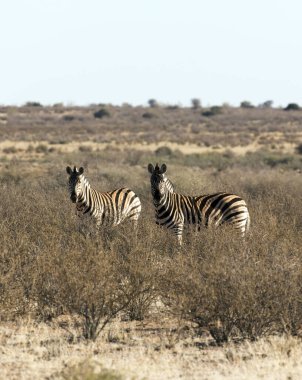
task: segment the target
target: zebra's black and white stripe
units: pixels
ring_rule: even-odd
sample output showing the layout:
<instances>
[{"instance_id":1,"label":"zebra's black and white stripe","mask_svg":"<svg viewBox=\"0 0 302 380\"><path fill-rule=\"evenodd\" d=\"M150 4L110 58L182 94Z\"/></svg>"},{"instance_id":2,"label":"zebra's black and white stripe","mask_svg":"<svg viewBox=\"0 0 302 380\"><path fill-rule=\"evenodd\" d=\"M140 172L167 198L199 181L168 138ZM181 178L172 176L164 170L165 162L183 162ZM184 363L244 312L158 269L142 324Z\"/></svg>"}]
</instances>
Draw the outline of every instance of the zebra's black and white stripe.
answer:
<instances>
[{"instance_id":1,"label":"zebra's black and white stripe","mask_svg":"<svg viewBox=\"0 0 302 380\"><path fill-rule=\"evenodd\" d=\"M86 177L83 175L84 170L81 166L78 170L75 166L73 170L68 166L66 170L69 175L68 185L71 201L76 204L76 209L78 213L84 214L88 214L88 213L96 219L97 226L103 225L116 226L126 219L134 220L135 228L141 211L141 203L139 197L131 190L127 188L120 188L110 192L99 192L91 187Z\"/></svg>"},{"instance_id":2,"label":"zebra's black and white stripe","mask_svg":"<svg viewBox=\"0 0 302 380\"><path fill-rule=\"evenodd\" d=\"M156 219L156 223L172 230L178 237L179 244L182 244L182 235L185 224L195 224L207 226L218 226L226 222L232 224L234 228L239 230L243 236L248 229L250 220L248 209L245 201L237 195L223 192L206 195L194 196L186 196L181 194L175 193L171 182L166 175L167 167L164 163L160 168L157 163L155 167L149 163L148 170L151 175L151 191L155 208Z\"/></svg>"}]
</instances>

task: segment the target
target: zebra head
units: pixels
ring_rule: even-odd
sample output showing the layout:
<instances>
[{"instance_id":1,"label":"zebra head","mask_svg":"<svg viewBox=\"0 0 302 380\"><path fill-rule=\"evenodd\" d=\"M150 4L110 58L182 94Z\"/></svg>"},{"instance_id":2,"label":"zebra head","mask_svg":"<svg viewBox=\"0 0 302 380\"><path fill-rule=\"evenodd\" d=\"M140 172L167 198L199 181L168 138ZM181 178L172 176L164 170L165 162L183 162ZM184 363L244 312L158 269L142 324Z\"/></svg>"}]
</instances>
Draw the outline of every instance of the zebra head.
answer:
<instances>
[{"instance_id":1,"label":"zebra head","mask_svg":"<svg viewBox=\"0 0 302 380\"><path fill-rule=\"evenodd\" d=\"M80 166L79 170L78 170L75 165L73 171L71 167L67 166L66 169L67 174L69 174L68 186L70 195L70 198L73 203L77 202L82 190L82 183L84 168Z\"/></svg>"},{"instance_id":2,"label":"zebra head","mask_svg":"<svg viewBox=\"0 0 302 380\"><path fill-rule=\"evenodd\" d=\"M159 200L167 191L171 191L167 187L167 186L170 182L166 176L167 167L166 164L162 164L160 168L158 164L155 165L155 167L150 163L148 166L148 171L151 175L150 179L151 185L151 192L155 200Z\"/></svg>"}]
</instances>

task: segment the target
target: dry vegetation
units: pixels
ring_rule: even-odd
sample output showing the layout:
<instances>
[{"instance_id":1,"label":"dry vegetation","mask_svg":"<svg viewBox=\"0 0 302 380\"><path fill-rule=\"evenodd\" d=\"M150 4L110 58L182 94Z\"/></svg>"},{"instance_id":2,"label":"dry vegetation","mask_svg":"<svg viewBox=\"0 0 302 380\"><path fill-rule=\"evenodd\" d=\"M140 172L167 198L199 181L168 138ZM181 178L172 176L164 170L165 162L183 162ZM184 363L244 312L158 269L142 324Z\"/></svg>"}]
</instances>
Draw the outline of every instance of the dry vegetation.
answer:
<instances>
[{"instance_id":1,"label":"dry vegetation","mask_svg":"<svg viewBox=\"0 0 302 380\"><path fill-rule=\"evenodd\" d=\"M302 297L302 247L301 166L302 121L300 111L287 112L276 109L237 109L224 107L220 113L211 117L202 116L199 109L96 106L66 108L59 105L55 107L9 107L1 109L0 174L0 187L2 195L0 229L1 246L0 259L0 373L2 378L21 379L176 379L236 379L275 378L300 379L302 375L301 353ZM191 230L185 231L184 248L180 250L173 236L154 225L147 164L154 161L167 162L169 175L178 191L189 194L207 193L222 189L240 194L248 201L253 226L245 242L234 238L228 229L204 230L198 234ZM65 167L71 164L83 165L92 184L99 189L107 190L124 185L131 186L140 197L144 208L137 238L127 223L118 228L97 230L91 221L77 217L67 195ZM104 107L108 112L99 118L93 114Z\"/></svg>"}]
</instances>

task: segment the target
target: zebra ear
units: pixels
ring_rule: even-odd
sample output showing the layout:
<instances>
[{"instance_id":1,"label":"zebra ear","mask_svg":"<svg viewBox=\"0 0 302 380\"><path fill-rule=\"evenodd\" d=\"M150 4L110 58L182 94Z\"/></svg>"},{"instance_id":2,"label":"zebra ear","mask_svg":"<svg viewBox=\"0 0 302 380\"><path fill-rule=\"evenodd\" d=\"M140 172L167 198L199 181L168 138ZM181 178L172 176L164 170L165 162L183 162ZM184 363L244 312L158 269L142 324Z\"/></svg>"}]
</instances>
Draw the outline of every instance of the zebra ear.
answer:
<instances>
[{"instance_id":1,"label":"zebra ear","mask_svg":"<svg viewBox=\"0 0 302 380\"><path fill-rule=\"evenodd\" d=\"M162 174L166 172L167 170L167 165L166 164L162 164L161 168L161 172Z\"/></svg>"},{"instance_id":2,"label":"zebra ear","mask_svg":"<svg viewBox=\"0 0 302 380\"><path fill-rule=\"evenodd\" d=\"M67 174L71 175L72 171L71 167L67 166L66 169Z\"/></svg>"},{"instance_id":3,"label":"zebra ear","mask_svg":"<svg viewBox=\"0 0 302 380\"><path fill-rule=\"evenodd\" d=\"M150 163L148 165L148 171L151 175L152 174L154 170L154 166Z\"/></svg>"},{"instance_id":4,"label":"zebra ear","mask_svg":"<svg viewBox=\"0 0 302 380\"><path fill-rule=\"evenodd\" d=\"M79 169L79 174L83 174L84 170L83 166L82 168L81 166Z\"/></svg>"}]
</instances>

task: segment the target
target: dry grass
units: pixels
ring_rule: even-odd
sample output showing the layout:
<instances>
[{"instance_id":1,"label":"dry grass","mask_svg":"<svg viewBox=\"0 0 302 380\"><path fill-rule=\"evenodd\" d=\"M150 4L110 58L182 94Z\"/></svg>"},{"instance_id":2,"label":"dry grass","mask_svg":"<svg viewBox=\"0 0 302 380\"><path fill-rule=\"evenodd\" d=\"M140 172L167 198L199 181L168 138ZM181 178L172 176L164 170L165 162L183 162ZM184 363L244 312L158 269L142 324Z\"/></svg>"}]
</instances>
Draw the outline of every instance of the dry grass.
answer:
<instances>
[{"instance_id":1,"label":"dry grass","mask_svg":"<svg viewBox=\"0 0 302 380\"><path fill-rule=\"evenodd\" d=\"M92 114L102 107L70 108L59 107L9 107L1 112L7 114L7 123L0 126L3 138L0 144L0 189L5 201L0 204L0 230L1 246L0 259L1 341L0 378L21 379L174 379L178 378L197 379L298 379L302 376L300 332L302 319L301 278L302 261L301 154L293 148L301 143L301 128L297 114L274 110L250 110L223 108L222 113L209 118L201 116L200 110L107 106L110 115L97 120ZM157 228L154 223L147 163L155 161L168 163L168 173L178 192L193 195L223 190L239 194L247 200L251 213L252 227L244 245L226 230L185 231L183 250L179 251L174 237L166 230ZM97 231L91 221L77 218L67 194L65 166L84 165L88 177L97 189L104 191L127 185L141 197L143 208L137 239L133 234L130 225ZM147 111L154 116L143 117Z\"/></svg>"},{"instance_id":2,"label":"dry grass","mask_svg":"<svg viewBox=\"0 0 302 380\"><path fill-rule=\"evenodd\" d=\"M122 379L210 379L224 380L285 379L300 380L302 373L301 359L302 349L302 344L300 339L285 336L266 338L253 343L245 342L238 344L231 343L221 347L203 345L201 341L185 338L181 340L169 330L155 329L150 329L150 337L141 337L141 328L148 329L148 323L143 324L124 322L116 322L106 332L106 337L94 343L87 344L82 341L76 343L68 342L68 335L61 329L43 324L36 325L31 322L23 322L13 324L2 324L0 328L1 332L1 378L6 379L110 379L115 379L117 375ZM113 377L102 377L106 374ZM172 348L170 341L174 339Z\"/></svg>"},{"instance_id":3,"label":"dry grass","mask_svg":"<svg viewBox=\"0 0 302 380\"><path fill-rule=\"evenodd\" d=\"M36 141L45 140L55 142L92 141L100 143L107 143L113 140L119 143L131 142L144 143L151 143L164 141L176 143L183 142L196 144L201 147L220 145L224 147L247 146L256 140L261 144L268 145L272 143L278 147L287 142L290 143L301 142L301 133L300 112L285 112L279 109L248 109L223 107L221 113L210 118L201 116L201 111L188 108L169 109L161 107L153 108L121 106L117 107L109 106L103 107L96 106L86 107L7 107L0 110L7 115L7 124L1 126L2 132L2 140L17 140L31 141L34 134ZM109 112L110 116L99 119L94 117L94 113L104 107ZM147 114L154 116L147 118L143 116Z\"/></svg>"}]
</instances>

